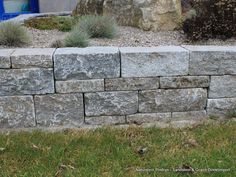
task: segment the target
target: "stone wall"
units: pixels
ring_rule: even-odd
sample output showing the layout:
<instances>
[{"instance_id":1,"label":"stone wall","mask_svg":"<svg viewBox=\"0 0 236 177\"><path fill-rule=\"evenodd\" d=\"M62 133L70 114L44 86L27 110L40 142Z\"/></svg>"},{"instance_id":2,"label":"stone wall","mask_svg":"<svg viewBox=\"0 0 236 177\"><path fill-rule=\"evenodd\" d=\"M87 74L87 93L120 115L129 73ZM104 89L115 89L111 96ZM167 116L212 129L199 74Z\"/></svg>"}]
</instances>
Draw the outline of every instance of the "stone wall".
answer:
<instances>
[{"instance_id":1,"label":"stone wall","mask_svg":"<svg viewBox=\"0 0 236 177\"><path fill-rule=\"evenodd\" d=\"M157 122L170 123L174 121L193 121L203 119L210 115L224 116L228 111L236 109L236 47L204 46L168 46L170 47L136 48L98 47L80 48L42 49L0 49L0 128L59 127L82 127L88 125L103 125L137 123L136 124Z\"/></svg>"}]
</instances>

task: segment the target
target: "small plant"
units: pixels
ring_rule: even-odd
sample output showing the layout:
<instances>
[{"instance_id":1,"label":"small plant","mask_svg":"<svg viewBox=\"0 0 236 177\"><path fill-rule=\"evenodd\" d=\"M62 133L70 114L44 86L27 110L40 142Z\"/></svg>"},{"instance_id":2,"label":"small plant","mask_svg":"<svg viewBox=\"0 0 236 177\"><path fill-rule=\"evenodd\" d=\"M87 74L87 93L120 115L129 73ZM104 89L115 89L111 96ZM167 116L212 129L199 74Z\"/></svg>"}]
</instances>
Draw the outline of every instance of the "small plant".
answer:
<instances>
[{"instance_id":1,"label":"small plant","mask_svg":"<svg viewBox=\"0 0 236 177\"><path fill-rule=\"evenodd\" d=\"M77 27L79 26L75 26L68 36L66 37L64 42L66 47L87 47L89 43L89 37L88 33L87 33L83 31L79 28Z\"/></svg>"},{"instance_id":2,"label":"small plant","mask_svg":"<svg viewBox=\"0 0 236 177\"><path fill-rule=\"evenodd\" d=\"M86 15L87 16L82 16L79 20L78 25L77 23L78 28L83 31L88 33L90 37L95 38L107 38L111 39L115 37L117 34L117 25L115 21L115 20L110 17L104 16Z\"/></svg>"},{"instance_id":3,"label":"small plant","mask_svg":"<svg viewBox=\"0 0 236 177\"><path fill-rule=\"evenodd\" d=\"M26 31L25 27L24 27L17 23L13 22L4 22L0 24L0 45L4 45L9 46L18 47L29 44L30 42L30 38Z\"/></svg>"},{"instance_id":4,"label":"small plant","mask_svg":"<svg viewBox=\"0 0 236 177\"><path fill-rule=\"evenodd\" d=\"M226 113L226 117L229 118L236 118L236 108L235 110L231 110Z\"/></svg>"},{"instance_id":5,"label":"small plant","mask_svg":"<svg viewBox=\"0 0 236 177\"><path fill-rule=\"evenodd\" d=\"M73 26L74 23L75 25L75 20L72 19L74 18L68 17L56 17L56 21L58 22L58 30L64 32L66 32L71 31L71 30Z\"/></svg>"},{"instance_id":6,"label":"small plant","mask_svg":"<svg viewBox=\"0 0 236 177\"><path fill-rule=\"evenodd\" d=\"M59 40L55 40L51 45L52 48L60 48L64 47L64 44L62 40L58 39Z\"/></svg>"},{"instance_id":7,"label":"small plant","mask_svg":"<svg viewBox=\"0 0 236 177\"><path fill-rule=\"evenodd\" d=\"M234 36L236 36L236 12L235 14L236 1L234 0L206 0L202 1L196 0L190 0L189 4L190 3L193 9L188 12L192 14L187 15L188 19L187 17L185 21L184 20L183 29L188 38L193 41L204 39L216 38L220 38L225 39L230 38Z\"/></svg>"}]
</instances>

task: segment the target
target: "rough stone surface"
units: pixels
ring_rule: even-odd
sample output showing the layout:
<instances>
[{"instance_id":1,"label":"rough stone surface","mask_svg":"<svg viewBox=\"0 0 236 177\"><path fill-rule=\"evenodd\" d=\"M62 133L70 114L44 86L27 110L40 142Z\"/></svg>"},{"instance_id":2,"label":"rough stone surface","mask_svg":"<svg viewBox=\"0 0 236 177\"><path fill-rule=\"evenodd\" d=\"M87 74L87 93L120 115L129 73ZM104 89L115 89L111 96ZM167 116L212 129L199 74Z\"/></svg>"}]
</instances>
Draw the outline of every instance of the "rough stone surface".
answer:
<instances>
[{"instance_id":1,"label":"rough stone surface","mask_svg":"<svg viewBox=\"0 0 236 177\"><path fill-rule=\"evenodd\" d=\"M204 88L209 87L209 77L207 76L179 76L177 77L161 77L160 80L160 87L163 88Z\"/></svg>"},{"instance_id":2,"label":"rough stone surface","mask_svg":"<svg viewBox=\"0 0 236 177\"><path fill-rule=\"evenodd\" d=\"M10 68L11 66L10 57L11 53L15 50L7 49L0 49L0 69L3 68Z\"/></svg>"},{"instance_id":3,"label":"rough stone surface","mask_svg":"<svg viewBox=\"0 0 236 177\"><path fill-rule=\"evenodd\" d=\"M82 92L93 92L104 91L104 80L102 79L96 79L92 80L78 80L60 81L56 81L56 92L59 93L65 93Z\"/></svg>"},{"instance_id":4,"label":"rough stone surface","mask_svg":"<svg viewBox=\"0 0 236 177\"><path fill-rule=\"evenodd\" d=\"M236 74L236 47L234 46L220 47L222 46L184 46L185 48L190 50L190 67L189 71L190 75L219 75Z\"/></svg>"},{"instance_id":5,"label":"rough stone surface","mask_svg":"<svg viewBox=\"0 0 236 177\"><path fill-rule=\"evenodd\" d=\"M34 106L33 97L31 96L14 96L10 97L0 97L0 128L27 128L32 127L36 125L35 122Z\"/></svg>"},{"instance_id":6,"label":"rough stone surface","mask_svg":"<svg viewBox=\"0 0 236 177\"><path fill-rule=\"evenodd\" d=\"M236 110L236 98L223 98L219 99L208 99L207 110L207 114L210 115L215 115L224 116L229 111Z\"/></svg>"},{"instance_id":7,"label":"rough stone surface","mask_svg":"<svg viewBox=\"0 0 236 177\"><path fill-rule=\"evenodd\" d=\"M236 97L236 76L225 75L223 76L212 76L211 79L209 94L209 98L219 98L232 97Z\"/></svg>"},{"instance_id":8,"label":"rough stone surface","mask_svg":"<svg viewBox=\"0 0 236 177\"><path fill-rule=\"evenodd\" d=\"M81 80L86 79L95 79L120 77L120 59L119 55L118 48L112 47L89 47L87 48L62 48L57 50L54 57L55 75L56 80L68 80L77 79Z\"/></svg>"},{"instance_id":9,"label":"rough stone surface","mask_svg":"<svg viewBox=\"0 0 236 177\"><path fill-rule=\"evenodd\" d=\"M155 77L151 78L123 78L109 79L105 79L105 89L110 91L125 90L143 90L158 89L159 87L159 79L158 77Z\"/></svg>"},{"instance_id":10,"label":"rough stone surface","mask_svg":"<svg viewBox=\"0 0 236 177\"><path fill-rule=\"evenodd\" d=\"M193 111L202 110L204 109L206 105L207 95L207 89L198 88L196 89L185 89L163 90L143 91L139 92L139 111L142 112L146 113L155 112L176 112Z\"/></svg>"},{"instance_id":11,"label":"rough stone surface","mask_svg":"<svg viewBox=\"0 0 236 177\"><path fill-rule=\"evenodd\" d=\"M140 114L135 114L126 116L127 122L130 123L140 124L145 123L152 123L157 121L166 122L167 122L171 120L171 113L142 113L144 114L138 113Z\"/></svg>"},{"instance_id":12,"label":"rough stone surface","mask_svg":"<svg viewBox=\"0 0 236 177\"><path fill-rule=\"evenodd\" d=\"M102 116L119 115L135 114L138 110L138 92L132 91L121 91L119 92L110 92L90 93L86 93L85 96L85 112L86 116Z\"/></svg>"},{"instance_id":13,"label":"rough stone surface","mask_svg":"<svg viewBox=\"0 0 236 177\"><path fill-rule=\"evenodd\" d=\"M56 126L79 126L83 124L84 120L83 102L83 98L82 94L77 93L79 94L61 94L45 95L35 96L35 101L36 117L37 125L42 126L49 126L47 127Z\"/></svg>"},{"instance_id":14,"label":"rough stone surface","mask_svg":"<svg viewBox=\"0 0 236 177\"><path fill-rule=\"evenodd\" d=\"M139 47L133 48L127 47L125 48L120 48L121 53L121 57L122 77L138 77L161 76L169 76L188 75L189 60L189 56L188 51L180 47L157 47L145 48Z\"/></svg>"},{"instance_id":15,"label":"rough stone surface","mask_svg":"<svg viewBox=\"0 0 236 177\"><path fill-rule=\"evenodd\" d=\"M12 68L26 68L37 67L48 68L52 68L53 64L52 59L55 49L51 48L44 48L46 49L38 48L28 48L24 49L17 49L13 52L11 56Z\"/></svg>"},{"instance_id":16,"label":"rough stone surface","mask_svg":"<svg viewBox=\"0 0 236 177\"><path fill-rule=\"evenodd\" d=\"M124 124L125 122L125 116L102 116L98 117L85 117L85 123L89 125L113 125Z\"/></svg>"},{"instance_id":17,"label":"rough stone surface","mask_svg":"<svg viewBox=\"0 0 236 177\"><path fill-rule=\"evenodd\" d=\"M14 69L8 70L4 69L0 70L0 95L6 96L9 95L18 95L27 94L25 95L32 94L39 94L54 93L54 88L53 73L52 69L41 69L34 68L30 69Z\"/></svg>"},{"instance_id":18,"label":"rough stone surface","mask_svg":"<svg viewBox=\"0 0 236 177\"><path fill-rule=\"evenodd\" d=\"M93 14L106 15L114 17L120 25L124 25L133 26L141 28L145 30L172 30L179 26L178 24L181 20L181 0L123 0L79 0L78 4L75 10L74 9L74 14L84 15L85 14Z\"/></svg>"},{"instance_id":19,"label":"rough stone surface","mask_svg":"<svg viewBox=\"0 0 236 177\"><path fill-rule=\"evenodd\" d=\"M205 110L201 110L203 111L198 111L182 112L173 112L172 115L172 119L174 120L178 119L179 120L192 120L203 119L207 117L206 112Z\"/></svg>"}]
</instances>

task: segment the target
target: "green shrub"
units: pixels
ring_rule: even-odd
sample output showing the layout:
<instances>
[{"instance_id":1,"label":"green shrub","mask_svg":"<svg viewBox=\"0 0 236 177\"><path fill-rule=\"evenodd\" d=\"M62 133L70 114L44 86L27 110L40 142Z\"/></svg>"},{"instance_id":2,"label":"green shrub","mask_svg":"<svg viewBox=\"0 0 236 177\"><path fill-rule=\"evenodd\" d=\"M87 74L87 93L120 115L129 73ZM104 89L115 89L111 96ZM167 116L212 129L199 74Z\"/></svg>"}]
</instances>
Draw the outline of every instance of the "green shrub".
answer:
<instances>
[{"instance_id":1,"label":"green shrub","mask_svg":"<svg viewBox=\"0 0 236 177\"><path fill-rule=\"evenodd\" d=\"M75 26L71 32L66 37L64 42L66 47L87 47L89 43L89 37L88 33L87 33L83 31L79 28L77 27L79 26Z\"/></svg>"},{"instance_id":2,"label":"green shrub","mask_svg":"<svg viewBox=\"0 0 236 177\"><path fill-rule=\"evenodd\" d=\"M66 32L71 31L71 30L73 26L74 23L75 25L75 22L72 17L56 17L56 21L58 22L58 30L64 32Z\"/></svg>"},{"instance_id":3,"label":"green shrub","mask_svg":"<svg viewBox=\"0 0 236 177\"><path fill-rule=\"evenodd\" d=\"M82 16L79 20L78 25L77 23L78 27L79 28L83 31L88 33L90 37L95 38L110 38L108 39L114 38L117 34L117 25L115 21L115 20L110 17L104 16L86 15L87 16Z\"/></svg>"},{"instance_id":4,"label":"green shrub","mask_svg":"<svg viewBox=\"0 0 236 177\"><path fill-rule=\"evenodd\" d=\"M54 41L53 41L51 45L52 48L60 48L64 47L64 42L62 40L58 39Z\"/></svg>"},{"instance_id":5,"label":"green shrub","mask_svg":"<svg viewBox=\"0 0 236 177\"><path fill-rule=\"evenodd\" d=\"M183 29L188 38L192 40L197 40L215 38L220 38L224 39L229 38L236 36L236 12L235 14L236 1L234 0L206 0L202 1L196 0L191 0L192 9L194 10L190 11L190 12L195 15L190 15L191 18L187 18L184 22L183 27Z\"/></svg>"},{"instance_id":6,"label":"green shrub","mask_svg":"<svg viewBox=\"0 0 236 177\"><path fill-rule=\"evenodd\" d=\"M0 24L0 45L2 45L18 47L29 44L30 42L30 38L26 31L25 27L24 27L19 24L12 22L4 22Z\"/></svg>"}]
</instances>

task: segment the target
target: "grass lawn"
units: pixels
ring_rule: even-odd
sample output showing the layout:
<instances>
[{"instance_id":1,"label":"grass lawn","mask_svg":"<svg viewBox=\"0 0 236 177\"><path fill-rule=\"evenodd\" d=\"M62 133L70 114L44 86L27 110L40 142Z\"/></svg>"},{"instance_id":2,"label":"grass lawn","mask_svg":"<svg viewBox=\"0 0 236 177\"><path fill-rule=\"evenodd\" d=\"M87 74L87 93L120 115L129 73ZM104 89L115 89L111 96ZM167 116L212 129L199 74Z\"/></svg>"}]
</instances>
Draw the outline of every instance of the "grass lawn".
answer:
<instances>
[{"instance_id":1,"label":"grass lawn","mask_svg":"<svg viewBox=\"0 0 236 177\"><path fill-rule=\"evenodd\" d=\"M14 176L31 177L40 177L79 176L84 177L107 176L115 177L118 176L124 177L135 176L168 176L172 177L177 176L195 176L236 177L236 122L229 122L217 125L202 125L194 128L178 129L139 128L117 129L106 128L86 131L65 130L64 132L50 133L41 132L37 131L32 133L13 133L0 135L0 177ZM172 170L177 168L190 169L225 169L225 172L176 172ZM150 169L150 172L141 172L141 169ZM161 172L161 169L169 170L169 172ZM156 171L151 170L156 168Z\"/></svg>"}]
</instances>

